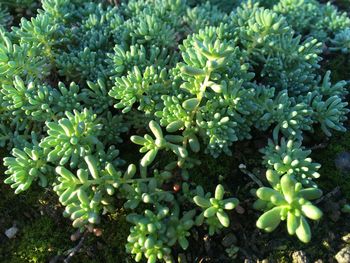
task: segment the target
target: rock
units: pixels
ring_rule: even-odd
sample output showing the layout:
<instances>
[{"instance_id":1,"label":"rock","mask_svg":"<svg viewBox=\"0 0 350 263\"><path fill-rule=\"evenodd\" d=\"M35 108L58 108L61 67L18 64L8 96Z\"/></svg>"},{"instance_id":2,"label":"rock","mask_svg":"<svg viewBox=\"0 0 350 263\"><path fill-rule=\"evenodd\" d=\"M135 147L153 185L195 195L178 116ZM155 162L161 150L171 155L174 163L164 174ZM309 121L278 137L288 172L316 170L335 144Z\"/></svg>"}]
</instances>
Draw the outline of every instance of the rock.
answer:
<instances>
[{"instance_id":1,"label":"rock","mask_svg":"<svg viewBox=\"0 0 350 263\"><path fill-rule=\"evenodd\" d=\"M226 235L223 239L221 243L225 248L227 248L237 243L237 239L235 235L232 233L230 233Z\"/></svg>"},{"instance_id":2,"label":"rock","mask_svg":"<svg viewBox=\"0 0 350 263\"><path fill-rule=\"evenodd\" d=\"M99 228L95 228L94 227L93 232L95 235L95 236L100 237L102 234L102 230Z\"/></svg>"},{"instance_id":3,"label":"rock","mask_svg":"<svg viewBox=\"0 0 350 263\"><path fill-rule=\"evenodd\" d=\"M87 230L91 233L92 233L94 228L93 225L89 224L87 225L86 226Z\"/></svg>"},{"instance_id":4,"label":"rock","mask_svg":"<svg viewBox=\"0 0 350 263\"><path fill-rule=\"evenodd\" d=\"M346 247L341 250L336 254L335 259L336 259L338 263L349 263L350 261L350 246L348 246Z\"/></svg>"},{"instance_id":5,"label":"rock","mask_svg":"<svg viewBox=\"0 0 350 263\"><path fill-rule=\"evenodd\" d=\"M14 226L10 228L5 231L5 235L10 239L14 238L18 231L18 228Z\"/></svg>"},{"instance_id":6,"label":"rock","mask_svg":"<svg viewBox=\"0 0 350 263\"><path fill-rule=\"evenodd\" d=\"M296 251L295 253L294 251L292 255L293 263L309 263L309 260L308 260L305 252L303 251Z\"/></svg>"},{"instance_id":7,"label":"rock","mask_svg":"<svg viewBox=\"0 0 350 263\"><path fill-rule=\"evenodd\" d=\"M235 209L238 214L244 214L245 212L245 210L242 206L238 205L237 205Z\"/></svg>"},{"instance_id":8,"label":"rock","mask_svg":"<svg viewBox=\"0 0 350 263\"><path fill-rule=\"evenodd\" d=\"M347 243L350 244L350 233L346 234L346 235L342 237L342 240Z\"/></svg>"},{"instance_id":9,"label":"rock","mask_svg":"<svg viewBox=\"0 0 350 263\"><path fill-rule=\"evenodd\" d=\"M70 236L71 241L75 242L76 241L81 238L82 234L80 231L81 230L78 230Z\"/></svg>"}]
</instances>

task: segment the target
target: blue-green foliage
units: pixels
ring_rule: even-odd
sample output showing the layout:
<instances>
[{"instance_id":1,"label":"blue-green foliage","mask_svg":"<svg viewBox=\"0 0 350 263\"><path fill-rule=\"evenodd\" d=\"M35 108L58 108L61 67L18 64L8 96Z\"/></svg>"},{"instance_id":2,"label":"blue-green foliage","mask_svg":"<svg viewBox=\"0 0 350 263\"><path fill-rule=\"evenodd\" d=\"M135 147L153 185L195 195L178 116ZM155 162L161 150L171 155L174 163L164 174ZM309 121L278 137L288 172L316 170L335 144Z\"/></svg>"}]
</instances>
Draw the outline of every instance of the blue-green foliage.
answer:
<instances>
[{"instance_id":1,"label":"blue-green foliage","mask_svg":"<svg viewBox=\"0 0 350 263\"><path fill-rule=\"evenodd\" d=\"M173 263L171 248L177 244L183 249L188 249L191 227L204 227L211 236L230 224L231 211L239 202L234 198L224 198L224 186L217 186L213 197L200 186L190 183L191 170L201 164L197 154L202 151L216 158L223 154L232 155L234 142L250 139L257 133L265 133L272 137L263 151L266 176L271 187L260 188L255 194L259 198L254 207L264 211L256 226L267 231L273 231L281 221L286 220L288 232L306 243L311 239L311 232L305 216L318 221L322 213L308 201L319 197L322 193L317 187L318 170L320 166L309 158L310 152L302 146L303 133L321 129L327 137L335 131L344 131L348 112L346 98L348 81L331 82L331 73L322 67L322 61L327 55L348 54L350 49L350 18L330 4L322 4L316 0L235 1L135 0L123 1L117 6L108 5L106 1L64 0L42 0L40 6L34 1L17 1L13 6L1 4L0 19L0 146L11 150L12 157L5 158L4 163L7 168L5 181L18 193L26 190L35 182L56 192L65 209L64 215L71 218L74 226L80 228L100 222L102 213L114 211L115 199L125 200L124 208L130 211L128 219L132 225L125 249L135 256L137 262L145 258L151 263L161 260ZM20 19L13 7L20 4L40 8ZM141 157L138 166L127 164L123 157L138 156L130 141L140 146Z\"/></svg>"},{"instance_id":2,"label":"blue-green foliage","mask_svg":"<svg viewBox=\"0 0 350 263\"><path fill-rule=\"evenodd\" d=\"M346 54L348 54L350 51L350 30L349 28L345 28L347 29L344 29L335 34L334 38L331 39L331 45L330 50L333 51L341 51L341 53Z\"/></svg>"},{"instance_id":3,"label":"blue-green foliage","mask_svg":"<svg viewBox=\"0 0 350 263\"><path fill-rule=\"evenodd\" d=\"M42 50L40 48L31 46L30 44L26 43L21 44L14 42L15 38L11 34L7 32L2 28L0 28L0 61L1 83L11 83L15 76L19 76L27 80L42 80L50 74L50 66L48 58L39 55Z\"/></svg>"},{"instance_id":4,"label":"blue-green foliage","mask_svg":"<svg viewBox=\"0 0 350 263\"><path fill-rule=\"evenodd\" d=\"M9 12L8 8L6 6L2 5L0 5L0 26L6 27L10 25L12 21L13 18L12 17Z\"/></svg>"},{"instance_id":5,"label":"blue-green foliage","mask_svg":"<svg viewBox=\"0 0 350 263\"><path fill-rule=\"evenodd\" d=\"M316 37L318 39L322 41L327 41L342 30L350 26L350 20L346 13L340 11L333 5L329 3L325 4L321 4L320 1L314 0L280 0L278 1L271 1L275 5L270 6L275 12L284 16L289 24L298 34ZM266 6L263 2L262 4Z\"/></svg>"},{"instance_id":6,"label":"blue-green foliage","mask_svg":"<svg viewBox=\"0 0 350 263\"><path fill-rule=\"evenodd\" d=\"M111 51L115 40L113 40L118 38L115 35L123 21L116 9L111 7L105 8L100 4L86 3L76 8L72 16L79 14L79 17L72 19L69 24L64 25L64 32L70 36L69 41L57 56L56 62L59 74L71 79L79 81L89 80L93 81L99 78L107 79L109 76L106 63L107 53Z\"/></svg>"},{"instance_id":7,"label":"blue-green foliage","mask_svg":"<svg viewBox=\"0 0 350 263\"><path fill-rule=\"evenodd\" d=\"M190 31L197 32L202 28L206 26L219 26L222 22L226 20L227 18L226 19L227 14L219 10L218 6L210 4L211 3L207 2L202 4L186 10L186 15L184 18L184 22L188 25L190 33L193 33Z\"/></svg>"},{"instance_id":8,"label":"blue-green foliage","mask_svg":"<svg viewBox=\"0 0 350 263\"><path fill-rule=\"evenodd\" d=\"M171 82L167 78L168 73L166 69L156 68L152 66L145 68L143 75L136 65L131 72L130 70L127 75L120 78L115 78L115 85L109 93L110 96L120 101L120 102L115 105L116 108L121 109L123 113L128 113L136 102L139 105L137 109L145 112L146 113L153 113L160 108L161 100L161 96L168 93Z\"/></svg>"},{"instance_id":9,"label":"blue-green foliage","mask_svg":"<svg viewBox=\"0 0 350 263\"><path fill-rule=\"evenodd\" d=\"M47 174L51 173L53 168L47 165L46 157L46 153L36 144L32 145L21 150L17 148L13 148L12 153L13 157L8 157L4 158L4 165L10 168L4 173L11 175L4 182L8 184L11 184L11 188L16 188L15 193L19 193L26 190L31 186L32 182L38 179L40 180L39 184L43 187L47 187Z\"/></svg>"},{"instance_id":10,"label":"blue-green foliage","mask_svg":"<svg viewBox=\"0 0 350 263\"><path fill-rule=\"evenodd\" d=\"M82 113L74 109L74 114L67 112L65 114L67 118L62 118L57 122L47 122L46 125L48 129L47 134L49 135L43 139L39 145L42 148L48 150L47 160L54 163L58 162L60 165L64 165L68 162L71 167L76 167L79 163L79 157L82 158L93 153L96 147L99 147L101 143L98 139L99 131L102 127L96 121L96 115L85 109Z\"/></svg>"}]
</instances>

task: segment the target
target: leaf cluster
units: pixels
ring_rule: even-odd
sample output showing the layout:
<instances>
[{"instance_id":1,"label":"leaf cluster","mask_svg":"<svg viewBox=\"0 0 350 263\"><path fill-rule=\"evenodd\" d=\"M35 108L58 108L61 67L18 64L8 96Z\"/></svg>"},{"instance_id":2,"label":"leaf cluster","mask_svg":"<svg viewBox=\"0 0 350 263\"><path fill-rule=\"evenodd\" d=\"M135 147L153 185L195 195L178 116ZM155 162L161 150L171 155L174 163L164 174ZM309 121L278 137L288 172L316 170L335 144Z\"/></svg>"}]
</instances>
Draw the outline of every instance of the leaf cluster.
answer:
<instances>
[{"instance_id":1,"label":"leaf cluster","mask_svg":"<svg viewBox=\"0 0 350 263\"><path fill-rule=\"evenodd\" d=\"M125 249L134 256L137 263L145 258L151 263L160 260L173 263L172 248L178 244L184 250L189 248L193 227L203 227L211 236L229 226L233 211L240 201L230 196L224 199L225 191L221 183L217 186L213 195L191 181L191 171L201 164L199 152L203 152L217 158L223 154L232 155L234 142L251 139L258 133L264 133L272 138L262 151L269 187L262 187L254 192L258 199L253 207L264 211L256 226L270 232L286 219L288 232L306 243L311 239L311 231L307 218L318 221L323 213L310 202L323 194L315 182L321 165L310 160L310 152L302 144L303 133L311 133L320 128L326 136L331 136L334 131L343 132L349 111L347 107L347 81L332 82L331 71L325 70L321 62L325 54L340 55L349 53L350 18L331 4L323 4L313 0L240 1L158 0L128 0L115 7L105 1L61 0L42 0L40 7L34 0L16 1L11 5L2 3L0 14L0 146L11 150L12 156L4 158L6 181L18 193L28 190L34 182L55 192L64 208L64 215L73 220L73 226L82 229L103 220L103 214L114 211L118 202L129 212L128 221L132 224ZM19 18L19 5L35 7L36 11ZM141 147L138 154L129 141Z\"/></svg>"}]
</instances>

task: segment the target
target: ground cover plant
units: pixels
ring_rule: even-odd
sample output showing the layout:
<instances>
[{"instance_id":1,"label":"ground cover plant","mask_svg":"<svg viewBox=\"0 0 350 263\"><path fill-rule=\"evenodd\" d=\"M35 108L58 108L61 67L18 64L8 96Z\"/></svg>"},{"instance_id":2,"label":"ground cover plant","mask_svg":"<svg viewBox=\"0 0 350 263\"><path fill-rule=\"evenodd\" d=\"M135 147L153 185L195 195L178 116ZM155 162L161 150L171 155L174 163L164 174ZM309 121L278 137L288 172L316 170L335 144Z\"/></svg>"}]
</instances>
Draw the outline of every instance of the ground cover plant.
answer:
<instances>
[{"instance_id":1,"label":"ground cover plant","mask_svg":"<svg viewBox=\"0 0 350 263\"><path fill-rule=\"evenodd\" d=\"M350 18L341 2L337 5L314 0L244 1L149 0L109 1L61 0L23 1L0 1L0 144L2 148L4 171L3 181L19 197L34 193L33 202L43 202L52 215L62 214L68 220L58 223L65 228L70 221L81 241L89 238L90 231L109 245L119 236L117 257L106 251L104 260L110 262L186 262L203 262L205 253L213 255L212 249L206 247L206 240L236 235L238 239L217 252L227 261L241 260L249 254L244 245L256 245L246 237L259 234L262 242L267 238L286 238L281 244L292 242L300 250L315 240L312 233L316 232L316 244L322 237L323 217L338 215L339 236L348 231L349 195L349 156L343 153L334 164L327 159L347 150L348 100L350 41ZM34 259L20 253L12 260L40 262L49 261L37 252ZM71 260L82 245L65 255L58 252L52 260ZM334 155L324 157L316 150L331 141L333 135L336 139L323 151ZM333 211L327 204L335 192L340 199ZM50 229L53 223L45 217L37 220ZM9 189L2 185L6 195L10 195ZM196 254L196 246L205 247ZM247 221L246 230L240 224ZM111 218L119 223L108 223ZM281 263L284 257L278 254Z\"/></svg>"}]
</instances>

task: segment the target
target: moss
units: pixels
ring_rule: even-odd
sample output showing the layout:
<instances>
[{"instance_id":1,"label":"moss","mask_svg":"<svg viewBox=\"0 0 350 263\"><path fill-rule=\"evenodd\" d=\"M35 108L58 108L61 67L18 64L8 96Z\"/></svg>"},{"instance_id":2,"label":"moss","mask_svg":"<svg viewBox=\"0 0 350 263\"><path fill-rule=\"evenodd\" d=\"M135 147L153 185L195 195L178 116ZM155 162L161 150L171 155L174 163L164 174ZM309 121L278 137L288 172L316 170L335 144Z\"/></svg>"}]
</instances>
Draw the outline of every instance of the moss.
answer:
<instances>
[{"instance_id":1,"label":"moss","mask_svg":"<svg viewBox=\"0 0 350 263\"><path fill-rule=\"evenodd\" d=\"M0 262L18 263L27 262L46 262L56 255L61 253L69 248L68 240L72 229L68 223L64 220L58 219L57 215L62 213L56 209L57 197L35 184L27 191L19 195L15 195L10 187L2 182L1 177L0 190L0 231L3 232L15 223L19 230L15 238L9 239L4 236L0 237ZM2 175L5 168L0 164L0 170ZM51 210L53 215L45 214L46 210ZM9 154L0 152L1 158Z\"/></svg>"},{"instance_id":2,"label":"moss","mask_svg":"<svg viewBox=\"0 0 350 263\"><path fill-rule=\"evenodd\" d=\"M82 252L73 257L71 261L73 263L87 262L92 263L98 263L102 262L109 263L119 263L134 262L130 256L130 255L125 252L125 246L130 226L126 220L126 212L122 209L114 213L103 219L102 223L98 226L102 231L102 237L97 237L93 235L89 235L86 240L82 249L81 250Z\"/></svg>"},{"instance_id":3,"label":"moss","mask_svg":"<svg viewBox=\"0 0 350 263\"><path fill-rule=\"evenodd\" d=\"M97 262L102 262L98 259L103 259L103 262L109 263L124 263L128 261L133 262L131 258L125 251L125 246L127 238L129 234L130 224L126 220L126 213L122 208L113 214L109 215L105 222L100 226L103 230L104 234L99 242L101 243L103 249L99 250L99 257L97 258Z\"/></svg>"},{"instance_id":4,"label":"moss","mask_svg":"<svg viewBox=\"0 0 350 263\"><path fill-rule=\"evenodd\" d=\"M53 193L42 188L34 184L29 190L19 195L15 195L10 187L0 182L0 231L2 233L16 222L19 231L16 237L12 240L0 235L0 262L16 263L29 262L47 262L51 259L62 254L75 246L77 244L70 241L70 235L76 231L71 225L70 221L62 217L62 208L58 203L57 196ZM130 226L126 220L126 213L122 208L116 212L108 216L104 217L100 227L104 233L101 237L97 237L92 234L88 235L81 250L72 258L71 262L103 262L124 263L129 261L133 262L129 256L125 253L125 245ZM0 164L0 170L4 172L4 167Z\"/></svg>"},{"instance_id":5,"label":"moss","mask_svg":"<svg viewBox=\"0 0 350 263\"><path fill-rule=\"evenodd\" d=\"M224 156L220 157L220 159L215 159L209 155L201 154L198 159L201 161L201 165L195 168L190 170L190 179L197 184L202 186L207 191L214 191L215 188L219 181L230 176L230 167L233 160ZM220 161L220 165L218 165L218 161Z\"/></svg>"},{"instance_id":6,"label":"moss","mask_svg":"<svg viewBox=\"0 0 350 263\"><path fill-rule=\"evenodd\" d=\"M0 229L2 232L6 229L12 226L14 219L19 230L18 234L14 239L0 238L0 262L18 263L27 262L47 262L51 259L62 254L77 245L70 241L70 235L76 231L71 225L70 221L63 218L61 214L61 209L57 209L57 198L48 194L44 194L43 188L34 189L17 196L12 193L8 186L0 183L0 193L3 198L0 199ZM83 244L83 246L77 254L72 258L71 262L87 262L92 263L96 262L117 263L133 262L129 256L125 251L125 245L129 231L130 226L126 220L126 213L122 208L116 212L103 218L102 224L97 226L103 230L103 236L99 237L89 234ZM37 211L41 211L45 213L42 217Z\"/></svg>"},{"instance_id":7,"label":"moss","mask_svg":"<svg viewBox=\"0 0 350 263\"><path fill-rule=\"evenodd\" d=\"M24 262L46 262L56 255L59 255L69 248L69 244L66 243L69 238L69 232L61 226L58 226L49 216L42 216L28 223L23 225L19 225L19 233L16 238L6 241L7 245L0 247L0 262L7 262L11 263Z\"/></svg>"}]
</instances>

